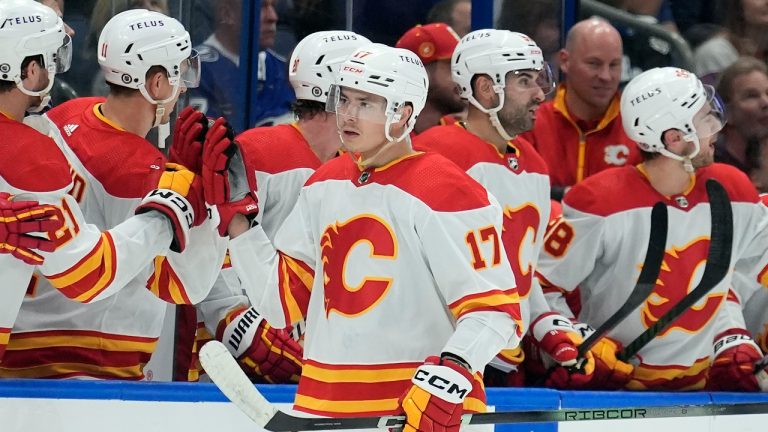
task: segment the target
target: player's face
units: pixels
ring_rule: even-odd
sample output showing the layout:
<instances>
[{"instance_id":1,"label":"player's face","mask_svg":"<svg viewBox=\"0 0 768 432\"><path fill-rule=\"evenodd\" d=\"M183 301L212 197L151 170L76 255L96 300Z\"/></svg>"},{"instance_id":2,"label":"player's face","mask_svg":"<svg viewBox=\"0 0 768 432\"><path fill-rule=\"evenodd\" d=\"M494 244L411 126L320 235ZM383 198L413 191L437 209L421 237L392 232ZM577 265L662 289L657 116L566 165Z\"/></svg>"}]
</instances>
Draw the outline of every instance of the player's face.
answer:
<instances>
[{"instance_id":1,"label":"player's face","mask_svg":"<svg viewBox=\"0 0 768 432\"><path fill-rule=\"evenodd\" d=\"M512 136L533 129L537 109L544 100L544 93L537 79L541 72L533 70L510 71L506 78L504 105L498 114L499 120L506 131Z\"/></svg>"},{"instance_id":2,"label":"player's face","mask_svg":"<svg viewBox=\"0 0 768 432\"><path fill-rule=\"evenodd\" d=\"M362 91L341 87L338 101L336 107L336 120L339 134L342 141L342 147L345 151L358 154L365 160L370 156L376 154L380 148L388 142L384 132L386 101L383 97Z\"/></svg>"},{"instance_id":3,"label":"player's face","mask_svg":"<svg viewBox=\"0 0 768 432\"><path fill-rule=\"evenodd\" d=\"M700 147L698 155L692 159L692 165L696 168L702 167L710 165L714 162L715 145L719 132L722 128L723 124L719 113L714 110L711 104L707 103L700 109L694 117L693 122L696 129ZM689 143L689 151L692 151L695 144Z\"/></svg>"}]
</instances>

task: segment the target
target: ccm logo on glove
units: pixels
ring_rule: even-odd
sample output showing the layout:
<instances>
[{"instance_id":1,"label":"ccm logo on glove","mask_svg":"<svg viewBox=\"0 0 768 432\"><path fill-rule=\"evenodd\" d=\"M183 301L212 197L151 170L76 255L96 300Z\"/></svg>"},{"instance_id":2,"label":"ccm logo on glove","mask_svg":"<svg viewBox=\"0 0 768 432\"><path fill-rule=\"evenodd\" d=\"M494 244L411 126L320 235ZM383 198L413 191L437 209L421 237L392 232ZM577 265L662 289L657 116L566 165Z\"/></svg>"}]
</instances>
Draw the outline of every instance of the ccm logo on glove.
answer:
<instances>
[{"instance_id":1,"label":"ccm logo on glove","mask_svg":"<svg viewBox=\"0 0 768 432\"><path fill-rule=\"evenodd\" d=\"M163 199L168 201L177 206L184 215L188 228L193 228L194 217L185 199L184 199L178 194L170 190L155 189L147 195L147 198L158 196Z\"/></svg>"},{"instance_id":2,"label":"ccm logo on glove","mask_svg":"<svg viewBox=\"0 0 768 432\"><path fill-rule=\"evenodd\" d=\"M415 385L436 396L450 403L458 404L462 402L472 388L472 383L458 372L443 366L435 365L422 365L416 372L412 380Z\"/></svg>"}]
</instances>

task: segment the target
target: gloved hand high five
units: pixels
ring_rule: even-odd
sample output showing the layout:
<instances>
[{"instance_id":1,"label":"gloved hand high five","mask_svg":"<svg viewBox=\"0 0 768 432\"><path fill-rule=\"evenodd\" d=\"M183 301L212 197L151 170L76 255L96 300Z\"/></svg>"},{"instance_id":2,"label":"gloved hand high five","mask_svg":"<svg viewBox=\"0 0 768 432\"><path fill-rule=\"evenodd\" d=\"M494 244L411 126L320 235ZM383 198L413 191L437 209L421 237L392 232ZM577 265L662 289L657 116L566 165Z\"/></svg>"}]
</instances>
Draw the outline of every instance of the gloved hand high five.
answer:
<instances>
[{"instance_id":1,"label":"gloved hand high five","mask_svg":"<svg viewBox=\"0 0 768 432\"><path fill-rule=\"evenodd\" d=\"M158 211L169 219L173 227L174 235L170 249L175 252L182 252L187 244L190 229L203 223L208 215L204 200L202 182L199 176L180 165L171 163L165 164L165 169L161 169L162 160L158 160L154 165L148 179L150 185L154 183L154 189L150 191L135 210L135 214L140 214L153 210Z\"/></svg>"},{"instance_id":2,"label":"gloved hand high five","mask_svg":"<svg viewBox=\"0 0 768 432\"><path fill-rule=\"evenodd\" d=\"M11 201L9 193L0 193L0 253L7 253L28 264L39 265L43 263L43 257L35 251L51 252L55 251L55 243L49 238L53 238L53 233L62 228L64 221L63 216L58 208L52 205L41 205L36 201ZM48 238L29 235L34 233L47 234Z\"/></svg>"},{"instance_id":3,"label":"gloved hand high five","mask_svg":"<svg viewBox=\"0 0 768 432\"><path fill-rule=\"evenodd\" d=\"M717 336L713 347L714 359L710 367L707 385L708 390L723 391L759 391L760 387L755 372L756 364L762 360L763 356L759 348L749 335L746 330L734 328L726 331Z\"/></svg>"},{"instance_id":4,"label":"gloved hand high five","mask_svg":"<svg viewBox=\"0 0 768 432\"><path fill-rule=\"evenodd\" d=\"M242 150L234 139L234 133L229 125L223 118L219 118L211 125L206 136L203 151L203 164L202 171L205 193L205 199L208 204L216 206L220 217L219 230L220 235L225 236L230 222L235 214L240 214L252 221L257 215L259 210L257 199L254 192L256 188L254 175L246 171L243 159Z\"/></svg>"},{"instance_id":5,"label":"gloved hand high five","mask_svg":"<svg viewBox=\"0 0 768 432\"><path fill-rule=\"evenodd\" d=\"M449 359L430 355L416 371L412 379L412 387L400 398L400 405L406 417L406 423L402 432L458 432L461 422L461 417L464 412L464 400L472 392L474 380L470 371L463 366Z\"/></svg>"},{"instance_id":6,"label":"gloved hand high five","mask_svg":"<svg viewBox=\"0 0 768 432\"><path fill-rule=\"evenodd\" d=\"M203 149L203 145L208 127L208 120L204 114L189 106L182 110L177 119L174 128L172 145L169 151L169 162L180 164L196 174L201 175Z\"/></svg>"},{"instance_id":7,"label":"gloved hand high five","mask_svg":"<svg viewBox=\"0 0 768 432\"><path fill-rule=\"evenodd\" d=\"M216 332L216 338L226 346L252 380L262 379L272 384L289 383L296 383L301 375L302 367L303 349L292 337L288 330L276 329L268 324L255 309L242 306L233 310L220 322Z\"/></svg>"}]
</instances>

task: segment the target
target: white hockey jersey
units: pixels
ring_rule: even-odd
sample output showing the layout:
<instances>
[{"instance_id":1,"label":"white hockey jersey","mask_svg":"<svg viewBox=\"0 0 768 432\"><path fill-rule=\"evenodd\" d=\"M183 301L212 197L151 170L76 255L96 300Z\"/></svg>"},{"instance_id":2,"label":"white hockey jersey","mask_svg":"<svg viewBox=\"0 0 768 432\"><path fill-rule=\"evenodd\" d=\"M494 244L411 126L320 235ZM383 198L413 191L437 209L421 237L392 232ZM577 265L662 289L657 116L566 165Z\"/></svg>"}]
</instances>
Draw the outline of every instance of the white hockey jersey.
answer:
<instances>
[{"instance_id":1,"label":"white hockey jersey","mask_svg":"<svg viewBox=\"0 0 768 432\"><path fill-rule=\"evenodd\" d=\"M669 197L660 194L649 184L641 165L604 171L574 186L565 196L562 220L547 234L539 264L541 282L569 291L580 286L582 307L579 319L597 328L625 302L638 278L647 249L651 207L658 201L667 203L669 227L663 264L655 289L644 303L608 334L624 344L631 342L698 284L705 266L710 237L711 219L705 181L714 177L725 187L732 203L734 224L731 269L741 260L748 260L761 255L768 243L766 208L757 203L757 195L747 177L731 166L716 164L696 171L690 188L682 194ZM729 273L708 295L637 353L633 378L627 386L631 389L699 389L704 387L715 336L730 328L743 328L740 306L731 288L733 272ZM571 314L562 298L553 298L551 304L567 316Z\"/></svg>"},{"instance_id":2,"label":"white hockey jersey","mask_svg":"<svg viewBox=\"0 0 768 432\"><path fill-rule=\"evenodd\" d=\"M3 278L3 295L0 304L0 361L2 361L9 338L25 295L35 290L41 274L48 278L45 283L61 297L87 303L105 298L118 292L144 265L122 258L146 251L159 251L166 250L171 238L168 223L162 216L149 213L138 217L128 224L107 232L102 232L101 228L87 223L77 203L67 192L73 188L68 162L53 140L24 124L0 114L0 127L6 139L0 140L0 191L11 193L17 200L33 200L57 206L66 225L58 232L45 234L56 241L57 248L54 253L40 252L46 261L37 269L6 254L0 255L0 272Z\"/></svg>"},{"instance_id":3,"label":"white hockey jersey","mask_svg":"<svg viewBox=\"0 0 768 432\"><path fill-rule=\"evenodd\" d=\"M498 318L498 345L479 347L466 340L467 351L481 351L485 363L506 344L519 340L520 324L519 299L512 274L500 238L502 214L494 199L477 183L442 156L417 152L382 167L361 171L348 153L321 166L303 187L299 200L272 243L261 228L254 228L230 242L231 259L255 308L278 328L306 317L305 362L295 402L296 409L319 415L390 414L398 410L398 399L408 387L416 367L429 355L436 355L451 344L456 326L472 322L476 314Z\"/></svg>"},{"instance_id":4,"label":"white hockey jersey","mask_svg":"<svg viewBox=\"0 0 768 432\"><path fill-rule=\"evenodd\" d=\"M123 279L124 289L104 300L85 305L69 301L41 277L28 291L14 329L0 373L0 377L29 377L50 378L83 377L123 379L142 379L142 366L149 360L159 337L166 308L165 301L180 304L198 303L207 295L223 262L227 241L219 236L211 219L191 230L187 248L180 254L169 251L170 228L159 216L163 229L146 226L123 240L133 248L124 252L114 250L118 277L123 262L133 264L134 272ZM70 163L73 186L69 193L79 202L72 207L82 211L86 220L102 230L113 229L122 234L125 221L133 216L134 210L148 191L156 186L146 181L150 169L162 169L166 161L164 156L146 140L123 130L99 114L100 98L82 98L65 103L46 113L55 140ZM97 275L79 282L85 287L100 281ZM60 277L72 278L78 274L71 272Z\"/></svg>"},{"instance_id":5,"label":"white hockey jersey","mask_svg":"<svg viewBox=\"0 0 768 432\"><path fill-rule=\"evenodd\" d=\"M517 283L520 300L521 316L525 329L529 328L530 322L541 314L550 311L537 280L533 278L544 234L550 215L550 183L546 164L529 142L519 136L508 143L507 152L503 154L494 146L466 130L460 122L452 125L433 127L416 136L413 143L416 148L439 153L458 165L495 197L504 211L504 222L502 240ZM506 362L518 364L524 356L519 352L505 351L501 353ZM507 371L509 366L499 365Z\"/></svg>"}]
</instances>

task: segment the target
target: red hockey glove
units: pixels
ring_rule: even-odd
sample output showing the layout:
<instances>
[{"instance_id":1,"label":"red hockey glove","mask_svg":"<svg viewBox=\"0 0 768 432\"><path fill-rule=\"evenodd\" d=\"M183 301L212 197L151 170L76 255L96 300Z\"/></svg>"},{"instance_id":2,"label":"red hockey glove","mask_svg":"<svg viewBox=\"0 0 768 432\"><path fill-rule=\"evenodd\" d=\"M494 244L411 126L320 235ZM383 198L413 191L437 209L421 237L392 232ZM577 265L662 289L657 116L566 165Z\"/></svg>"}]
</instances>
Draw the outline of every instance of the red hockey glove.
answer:
<instances>
[{"instance_id":1,"label":"red hockey glove","mask_svg":"<svg viewBox=\"0 0 768 432\"><path fill-rule=\"evenodd\" d=\"M206 202L210 205L216 205L220 217L219 234L226 237L229 224L235 214L243 214L250 222L255 219L259 211L257 197L253 192L255 188L255 178L247 173L239 144L234 141L234 134L231 128L223 118L219 118L211 125L206 136L203 155L203 178Z\"/></svg>"},{"instance_id":2,"label":"red hockey glove","mask_svg":"<svg viewBox=\"0 0 768 432\"><path fill-rule=\"evenodd\" d=\"M618 341L608 337L603 337L591 348L590 352L593 356L595 360L595 376L590 383L590 388L597 390L610 390L623 389L630 380L634 371L634 366L618 359L617 354L623 350L623 345Z\"/></svg>"},{"instance_id":3,"label":"red hockey glove","mask_svg":"<svg viewBox=\"0 0 768 432\"><path fill-rule=\"evenodd\" d=\"M473 388L473 377L469 370L449 359L430 356L425 361L416 371L412 379L413 384L400 399L399 403L406 417L406 423L402 432L458 432L461 422L461 417L464 412L463 401Z\"/></svg>"},{"instance_id":4,"label":"red hockey glove","mask_svg":"<svg viewBox=\"0 0 768 432\"><path fill-rule=\"evenodd\" d=\"M179 164L167 163L163 172L158 168L151 178L156 178L155 189L150 191L135 210L136 215L152 210L158 211L169 219L172 225L174 236L171 245L171 250L175 252L182 252L187 244L190 229L203 223L208 215L203 196L202 182L199 177Z\"/></svg>"},{"instance_id":5,"label":"red hockey glove","mask_svg":"<svg viewBox=\"0 0 768 432\"><path fill-rule=\"evenodd\" d=\"M578 359L578 347L582 341L581 335L573 326L569 319L553 312L540 315L533 323L531 327L532 342L534 346L531 350L530 363L537 363L537 359L549 371L544 382L545 386L563 389L584 389L593 378L594 368L594 359L589 352L584 359Z\"/></svg>"},{"instance_id":6,"label":"red hockey glove","mask_svg":"<svg viewBox=\"0 0 768 432\"><path fill-rule=\"evenodd\" d=\"M252 380L262 379L272 384L287 383L296 383L301 375L303 351L302 347L293 339L288 331L275 329L266 322L255 309L242 307L230 312L225 319L220 322L217 329L216 336L229 350Z\"/></svg>"},{"instance_id":7,"label":"red hockey glove","mask_svg":"<svg viewBox=\"0 0 768 432\"><path fill-rule=\"evenodd\" d=\"M744 329L731 329L717 336L714 346L714 359L710 367L707 385L707 390L722 391L759 391L760 389L755 373L755 366L763 357L758 346Z\"/></svg>"},{"instance_id":8,"label":"red hockey glove","mask_svg":"<svg viewBox=\"0 0 768 432\"><path fill-rule=\"evenodd\" d=\"M179 115L174 126L172 146L169 151L169 162L180 164L196 174L201 174L202 163L203 144L208 127L208 119L200 112L188 105Z\"/></svg>"},{"instance_id":9,"label":"red hockey glove","mask_svg":"<svg viewBox=\"0 0 768 432\"><path fill-rule=\"evenodd\" d=\"M59 209L52 205L41 205L36 201L11 201L9 193L0 193L0 253L7 253L28 264L39 265L43 263L43 257L33 249L52 253L55 249L55 243L48 238L53 238L53 233L62 228L64 221L63 217ZM32 233L49 234L47 238L28 235Z\"/></svg>"}]
</instances>

